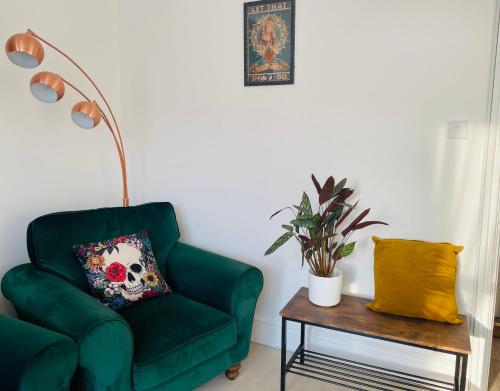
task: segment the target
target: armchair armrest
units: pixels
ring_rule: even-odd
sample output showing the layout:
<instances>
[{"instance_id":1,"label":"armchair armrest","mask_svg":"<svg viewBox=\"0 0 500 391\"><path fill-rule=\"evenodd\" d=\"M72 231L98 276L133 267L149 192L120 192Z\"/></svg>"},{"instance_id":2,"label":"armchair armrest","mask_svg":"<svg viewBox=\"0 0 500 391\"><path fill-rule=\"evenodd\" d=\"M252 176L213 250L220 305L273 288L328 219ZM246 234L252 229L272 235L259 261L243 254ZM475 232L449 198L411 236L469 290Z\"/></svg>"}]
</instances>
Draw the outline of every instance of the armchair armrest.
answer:
<instances>
[{"instance_id":1,"label":"armchair armrest","mask_svg":"<svg viewBox=\"0 0 500 391\"><path fill-rule=\"evenodd\" d=\"M174 290L188 297L233 315L236 319L238 336L237 342L232 352L234 363L238 363L247 356L249 348L255 308L257 300L263 287L263 276L260 270L250 265L222 256L179 242L172 250L167 258L166 274L167 280L171 283Z\"/></svg>"},{"instance_id":2,"label":"armchair armrest","mask_svg":"<svg viewBox=\"0 0 500 391\"><path fill-rule=\"evenodd\" d=\"M67 281L49 272L44 271L30 264L24 264L13 268L5 274L2 280L2 292L14 305L21 319L68 336L77 344L79 352L79 369L78 374L81 383L85 384L87 390L132 390L131 374L133 350L133 337L128 323L118 314Z\"/></svg>"},{"instance_id":3,"label":"armchair armrest","mask_svg":"<svg viewBox=\"0 0 500 391\"><path fill-rule=\"evenodd\" d=\"M78 360L77 349L73 341L68 337L22 321L21 320L0 315L0 342L3 353L0 357L0 375L2 389L11 390L35 390L43 387L48 390L65 391L69 390L71 380L75 372Z\"/></svg>"}]
</instances>

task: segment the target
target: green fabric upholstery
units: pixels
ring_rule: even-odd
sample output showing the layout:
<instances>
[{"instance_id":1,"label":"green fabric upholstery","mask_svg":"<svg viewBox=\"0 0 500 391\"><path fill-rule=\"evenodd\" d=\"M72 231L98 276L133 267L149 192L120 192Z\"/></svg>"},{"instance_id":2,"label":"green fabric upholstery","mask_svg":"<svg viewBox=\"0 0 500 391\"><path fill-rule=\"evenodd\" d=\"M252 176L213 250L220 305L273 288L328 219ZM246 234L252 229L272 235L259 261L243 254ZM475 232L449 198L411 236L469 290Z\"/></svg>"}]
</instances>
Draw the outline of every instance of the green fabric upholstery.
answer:
<instances>
[{"instance_id":1,"label":"green fabric upholstery","mask_svg":"<svg viewBox=\"0 0 500 391\"><path fill-rule=\"evenodd\" d=\"M263 276L260 270L252 266L182 243L177 243L170 253L167 262L166 275L174 290L186 296L230 314L236 319L238 336L236 345L232 349L232 355L234 363L238 363L248 355L256 303L263 286Z\"/></svg>"},{"instance_id":2,"label":"green fabric upholstery","mask_svg":"<svg viewBox=\"0 0 500 391\"><path fill-rule=\"evenodd\" d=\"M190 391L212 379L215 376L222 373L227 369L231 367L234 363L232 359L230 351L225 351L210 359L201 363L187 371L180 374L164 383L160 384L143 391ZM234 390L238 390L236 386Z\"/></svg>"},{"instance_id":3,"label":"green fabric upholstery","mask_svg":"<svg viewBox=\"0 0 500 391\"><path fill-rule=\"evenodd\" d=\"M134 305L121 310L120 313L131 326L134 336L134 384L137 390L145 390L161 383L224 351L228 350L235 345L237 332L234 318L228 314L185 297L177 293L151 299L143 302L139 305Z\"/></svg>"},{"instance_id":4,"label":"green fabric upholstery","mask_svg":"<svg viewBox=\"0 0 500 391\"><path fill-rule=\"evenodd\" d=\"M28 226L27 241L28 251L31 262L43 269L53 272L63 277L84 291L89 291L87 279L80 263L73 253L72 245L91 243L114 238L121 235L136 234L147 228L152 246L160 271L165 271L165 262L169 252L179 238L179 232L173 208L170 203L153 203L127 208L120 207L71 212L63 212L46 215L36 219Z\"/></svg>"},{"instance_id":5,"label":"green fabric upholstery","mask_svg":"<svg viewBox=\"0 0 500 391\"><path fill-rule=\"evenodd\" d=\"M65 336L22 321L17 319L0 316L0 343L2 347L0 358L0 389L7 391L11 390L28 391L64 391L68 390L78 362L77 348L73 341Z\"/></svg>"},{"instance_id":6,"label":"green fabric upholstery","mask_svg":"<svg viewBox=\"0 0 500 391\"><path fill-rule=\"evenodd\" d=\"M70 337L78 346L80 368L76 376L86 385L83 389L95 391L123 391L132 390L131 377L133 346L131 330L127 322L119 315L86 293L54 274L41 270L30 264L16 266L6 273L2 281L2 291L5 297L13 302L20 318ZM88 370L93 376L84 376Z\"/></svg>"},{"instance_id":7,"label":"green fabric upholstery","mask_svg":"<svg viewBox=\"0 0 500 391\"><path fill-rule=\"evenodd\" d=\"M70 389L89 391L190 391L248 356L255 306L263 285L263 274L255 267L178 242L179 233L173 209L170 203L152 203L128 208L108 208L85 211L56 213L38 218L31 223L28 229L28 250L32 264L20 265L7 272L2 281L2 292L14 305L20 318L70 337L77 345L80 363ZM142 301L117 313L90 296L84 272L72 250L72 246L139 232L147 228L159 268L175 292L171 295Z\"/></svg>"}]
</instances>

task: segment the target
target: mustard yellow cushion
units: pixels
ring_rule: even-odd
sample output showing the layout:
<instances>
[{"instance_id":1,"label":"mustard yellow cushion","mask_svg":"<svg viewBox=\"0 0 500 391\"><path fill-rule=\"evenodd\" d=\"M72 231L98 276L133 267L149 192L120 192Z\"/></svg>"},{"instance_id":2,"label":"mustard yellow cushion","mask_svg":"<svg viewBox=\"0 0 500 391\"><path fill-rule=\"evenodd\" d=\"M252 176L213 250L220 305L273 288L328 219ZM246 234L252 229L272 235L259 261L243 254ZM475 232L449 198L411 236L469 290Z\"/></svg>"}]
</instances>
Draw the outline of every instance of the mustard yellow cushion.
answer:
<instances>
[{"instance_id":1,"label":"mustard yellow cushion","mask_svg":"<svg viewBox=\"0 0 500 391\"><path fill-rule=\"evenodd\" d=\"M372 237L375 244L374 256L375 298L373 303L367 304L367 308L378 312L382 312L405 316L421 318L455 324L464 322L458 313L455 292L457 261L456 255L464 248L447 243L433 243L421 241L394 239L381 239L376 236Z\"/></svg>"}]
</instances>

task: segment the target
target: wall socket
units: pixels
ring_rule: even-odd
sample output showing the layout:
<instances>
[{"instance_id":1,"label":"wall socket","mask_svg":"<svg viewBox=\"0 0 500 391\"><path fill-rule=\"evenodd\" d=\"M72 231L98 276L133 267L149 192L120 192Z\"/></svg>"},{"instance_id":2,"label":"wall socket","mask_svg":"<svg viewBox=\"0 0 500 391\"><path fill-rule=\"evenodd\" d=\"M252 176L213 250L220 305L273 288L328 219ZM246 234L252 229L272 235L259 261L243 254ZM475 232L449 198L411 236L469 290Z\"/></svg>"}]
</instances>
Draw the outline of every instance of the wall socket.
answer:
<instances>
[{"instance_id":1,"label":"wall socket","mask_svg":"<svg viewBox=\"0 0 500 391\"><path fill-rule=\"evenodd\" d=\"M467 139L468 137L469 125L469 121L449 121L448 124L448 139Z\"/></svg>"}]
</instances>

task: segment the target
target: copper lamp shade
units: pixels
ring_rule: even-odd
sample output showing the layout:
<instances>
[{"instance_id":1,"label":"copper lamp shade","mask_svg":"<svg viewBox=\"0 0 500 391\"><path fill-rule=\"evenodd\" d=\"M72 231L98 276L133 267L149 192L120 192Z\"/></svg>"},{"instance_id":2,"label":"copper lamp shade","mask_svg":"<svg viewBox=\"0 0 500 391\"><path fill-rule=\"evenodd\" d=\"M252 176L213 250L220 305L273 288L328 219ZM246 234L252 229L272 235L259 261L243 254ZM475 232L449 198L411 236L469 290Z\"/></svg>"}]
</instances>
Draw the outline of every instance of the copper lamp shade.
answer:
<instances>
[{"instance_id":1,"label":"copper lamp shade","mask_svg":"<svg viewBox=\"0 0 500 391\"><path fill-rule=\"evenodd\" d=\"M40 101L47 103L54 103L60 100L64 96L65 88L64 83L60 76L54 73L45 71L35 74L32 78L30 84L30 89L34 97Z\"/></svg>"},{"instance_id":2,"label":"copper lamp shade","mask_svg":"<svg viewBox=\"0 0 500 391\"><path fill-rule=\"evenodd\" d=\"M11 62L24 68L34 68L39 65L40 65L44 57L44 50L40 42L32 35L28 33L20 33L12 36L6 41L5 50L7 55Z\"/></svg>"},{"instance_id":3,"label":"copper lamp shade","mask_svg":"<svg viewBox=\"0 0 500 391\"><path fill-rule=\"evenodd\" d=\"M82 101L73 106L71 117L74 123L78 126L85 129L91 129L98 125L101 119L101 112L96 102Z\"/></svg>"}]
</instances>

